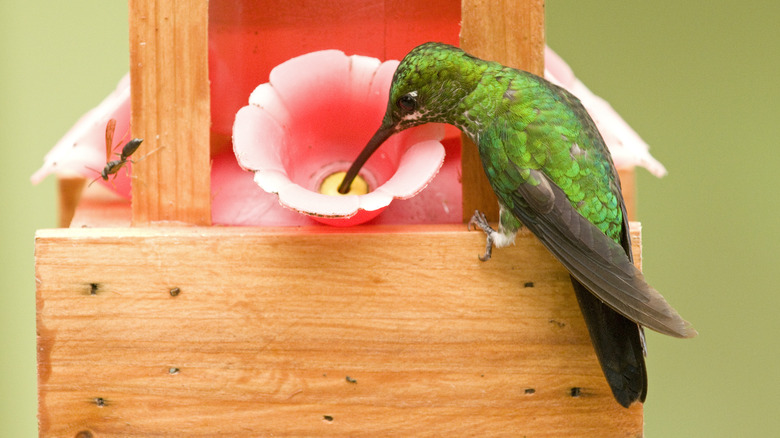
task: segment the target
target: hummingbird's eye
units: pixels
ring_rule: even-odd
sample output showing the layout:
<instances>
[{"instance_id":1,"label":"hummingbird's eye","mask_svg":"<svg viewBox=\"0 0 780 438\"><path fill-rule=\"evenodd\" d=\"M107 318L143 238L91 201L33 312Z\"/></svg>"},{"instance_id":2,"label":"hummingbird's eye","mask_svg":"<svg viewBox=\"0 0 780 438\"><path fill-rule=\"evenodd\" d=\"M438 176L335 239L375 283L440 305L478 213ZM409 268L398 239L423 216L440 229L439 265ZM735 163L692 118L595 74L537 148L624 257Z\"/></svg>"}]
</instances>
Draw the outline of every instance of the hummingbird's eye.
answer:
<instances>
[{"instance_id":1,"label":"hummingbird's eye","mask_svg":"<svg viewBox=\"0 0 780 438\"><path fill-rule=\"evenodd\" d=\"M411 92L413 93L408 93L400 97L397 101L397 106L401 109L406 112L411 112L415 110L417 106L416 92Z\"/></svg>"}]
</instances>

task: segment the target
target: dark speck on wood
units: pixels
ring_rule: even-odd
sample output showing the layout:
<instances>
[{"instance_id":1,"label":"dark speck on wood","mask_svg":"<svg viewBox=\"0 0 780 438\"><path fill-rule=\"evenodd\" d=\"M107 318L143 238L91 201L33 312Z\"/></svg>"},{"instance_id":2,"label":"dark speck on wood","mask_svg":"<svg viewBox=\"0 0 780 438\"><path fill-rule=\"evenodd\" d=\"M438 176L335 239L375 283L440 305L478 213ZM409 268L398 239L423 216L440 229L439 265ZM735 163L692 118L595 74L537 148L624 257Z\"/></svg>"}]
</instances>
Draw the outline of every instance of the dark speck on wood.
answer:
<instances>
[{"instance_id":1,"label":"dark speck on wood","mask_svg":"<svg viewBox=\"0 0 780 438\"><path fill-rule=\"evenodd\" d=\"M548 322L556 325L560 328L562 328L566 326L566 324L562 322L558 321L554 319L550 319Z\"/></svg>"}]
</instances>

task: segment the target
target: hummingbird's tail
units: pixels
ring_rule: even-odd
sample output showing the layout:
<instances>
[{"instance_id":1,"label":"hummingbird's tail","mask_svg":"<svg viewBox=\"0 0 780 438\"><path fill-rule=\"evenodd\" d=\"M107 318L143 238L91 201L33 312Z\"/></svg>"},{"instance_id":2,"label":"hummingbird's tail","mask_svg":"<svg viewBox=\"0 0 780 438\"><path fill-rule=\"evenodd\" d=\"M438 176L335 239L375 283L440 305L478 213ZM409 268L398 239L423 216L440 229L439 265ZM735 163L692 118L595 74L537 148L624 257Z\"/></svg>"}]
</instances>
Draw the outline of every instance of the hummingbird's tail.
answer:
<instances>
[{"instance_id":1,"label":"hummingbird's tail","mask_svg":"<svg viewBox=\"0 0 780 438\"><path fill-rule=\"evenodd\" d=\"M572 277L572 282L576 296L590 334L591 340L603 372L615 398L623 407L628 407L635 401L644 402L647 392L647 376L643 336L641 327L613 310L605 304Z\"/></svg>"}]
</instances>

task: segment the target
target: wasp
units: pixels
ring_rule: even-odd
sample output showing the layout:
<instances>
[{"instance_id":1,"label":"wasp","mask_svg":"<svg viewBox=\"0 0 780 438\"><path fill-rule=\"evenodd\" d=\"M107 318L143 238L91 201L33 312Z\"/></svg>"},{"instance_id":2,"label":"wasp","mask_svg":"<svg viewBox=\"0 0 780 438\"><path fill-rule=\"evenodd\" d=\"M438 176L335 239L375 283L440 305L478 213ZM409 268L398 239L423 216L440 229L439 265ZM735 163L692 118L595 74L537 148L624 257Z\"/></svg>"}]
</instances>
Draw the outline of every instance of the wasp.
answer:
<instances>
[{"instance_id":1,"label":"wasp","mask_svg":"<svg viewBox=\"0 0 780 438\"><path fill-rule=\"evenodd\" d=\"M131 139L123 146L121 151L118 155L120 159L111 160L112 152L119 144L112 146L114 133L116 126L116 119L111 118L106 125L105 139L106 149L106 166L100 171L100 175L91 182L90 185L101 178L105 181L108 181L110 175L116 175L128 162L132 162L129 158L139 147L143 140L138 138Z\"/></svg>"}]
</instances>

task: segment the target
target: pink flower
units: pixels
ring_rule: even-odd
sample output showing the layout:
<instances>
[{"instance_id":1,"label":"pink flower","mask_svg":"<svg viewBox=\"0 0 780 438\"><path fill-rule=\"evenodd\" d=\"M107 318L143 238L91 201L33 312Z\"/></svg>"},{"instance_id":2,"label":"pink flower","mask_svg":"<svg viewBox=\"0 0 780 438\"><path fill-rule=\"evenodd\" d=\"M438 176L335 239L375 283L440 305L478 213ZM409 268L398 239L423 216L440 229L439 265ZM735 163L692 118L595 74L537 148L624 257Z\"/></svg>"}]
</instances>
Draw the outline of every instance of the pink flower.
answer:
<instances>
[{"instance_id":1,"label":"pink flower","mask_svg":"<svg viewBox=\"0 0 780 438\"><path fill-rule=\"evenodd\" d=\"M106 164L105 141L106 124L112 118L117 120L114 136L114 147L118 142L123 144L129 140L130 104L130 86L129 73L120 80L115 90L96 107L83 115L71 129L62 137L45 157L43 166L31 176L32 183L37 184L50 174L54 173L61 177L83 177L91 180L96 178ZM130 183L125 169L121 169L109 182L98 180L122 196L130 198ZM114 152L121 152L121 144Z\"/></svg>"},{"instance_id":2,"label":"pink flower","mask_svg":"<svg viewBox=\"0 0 780 438\"><path fill-rule=\"evenodd\" d=\"M366 165L363 176L371 189L366 195L331 196L319 193L319 186L324 178L337 171L345 171L380 124L386 107L391 79L399 61L381 62L377 59L354 55L349 57L337 50L326 50L307 54L286 61L270 71L270 83L259 85L249 98L250 104L237 112L233 133L234 152L241 167L254 172L254 180L265 192L277 194L283 206L312 216L316 220L333 225L353 225L372 219L389 205L395 198L406 199L418 194L436 175L444 160L445 151L440 141L444 136L444 126L432 124L405 131L392 137Z\"/></svg>"}]
</instances>

